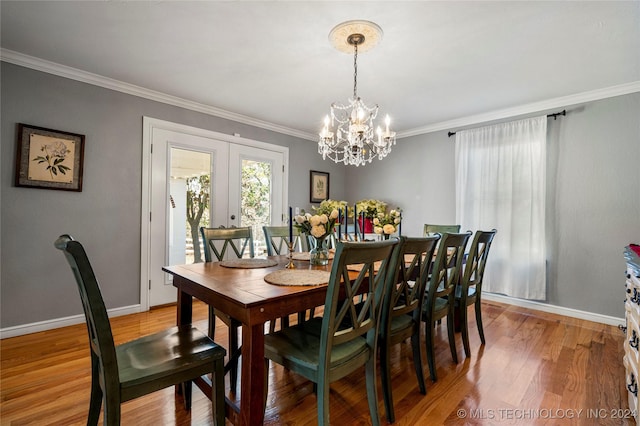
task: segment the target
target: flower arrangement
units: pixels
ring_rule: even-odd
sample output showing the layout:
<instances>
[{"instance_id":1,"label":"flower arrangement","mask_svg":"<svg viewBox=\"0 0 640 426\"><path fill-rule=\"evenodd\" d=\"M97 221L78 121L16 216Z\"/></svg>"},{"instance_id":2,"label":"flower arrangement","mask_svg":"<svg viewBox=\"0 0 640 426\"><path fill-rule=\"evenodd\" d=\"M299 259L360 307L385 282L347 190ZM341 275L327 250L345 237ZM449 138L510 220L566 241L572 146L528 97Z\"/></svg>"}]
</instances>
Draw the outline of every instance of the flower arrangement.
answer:
<instances>
[{"instance_id":1,"label":"flower arrangement","mask_svg":"<svg viewBox=\"0 0 640 426\"><path fill-rule=\"evenodd\" d=\"M359 214L364 212L366 218L373 219L381 213L386 213L387 203L379 200L373 199L364 199L356 202L356 207ZM353 211L351 211L349 216L353 216Z\"/></svg>"},{"instance_id":2,"label":"flower arrangement","mask_svg":"<svg viewBox=\"0 0 640 426\"><path fill-rule=\"evenodd\" d=\"M373 218L374 230L374 234L382 234L387 236L396 232L402 218L400 209L391 209L388 213L384 212L378 213L376 217Z\"/></svg>"},{"instance_id":3,"label":"flower arrangement","mask_svg":"<svg viewBox=\"0 0 640 426\"><path fill-rule=\"evenodd\" d=\"M347 201L339 201L328 199L323 201L322 201L318 207L313 206L314 211L318 214L325 214L330 216L335 209L337 211L341 209L346 212L347 205Z\"/></svg>"},{"instance_id":4,"label":"flower arrangement","mask_svg":"<svg viewBox=\"0 0 640 426\"><path fill-rule=\"evenodd\" d=\"M316 240L323 240L328 235L333 232L338 215L338 209L333 209L327 213L321 206L315 210L317 214L313 215L309 213L305 213L303 210L301 215L295 216L295 221L294 226L302 232L310 235L316 238Z\"/></svg>"}]
</instances>

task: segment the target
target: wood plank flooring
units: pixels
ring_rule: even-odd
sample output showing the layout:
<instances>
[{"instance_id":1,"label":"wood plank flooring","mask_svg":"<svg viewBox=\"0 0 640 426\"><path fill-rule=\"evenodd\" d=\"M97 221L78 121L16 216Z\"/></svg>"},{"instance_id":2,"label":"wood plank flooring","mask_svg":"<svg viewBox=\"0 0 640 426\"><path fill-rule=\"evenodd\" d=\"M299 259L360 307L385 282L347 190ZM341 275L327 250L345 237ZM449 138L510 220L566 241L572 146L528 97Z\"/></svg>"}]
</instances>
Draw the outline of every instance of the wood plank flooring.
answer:
<instances>
[{"instance_id":1,"label":"wood plank flooring","mask_svg":"<svg viewBox=\"0 0 640 426\"><path fill-rule=\"evenodd\" d=\"M393 386L397 425L488 424L557 425L617 425L636 424L627 418L627 394L624 381L622 334L616 327L486 301L482 307L487 345L481 347L474 319L470 323L472 357L465 358L459 333L455 334L460 363L452 362L446 337L446 324L438 325L436 355L439 380L434 384L429 378L423 348L423 361L426 373L427 396L419 394L408 341L393 348ZM90 387L89 358L86 327L82 324L0 341L0 425L86 425ZM206 425L211 423L211 405L199 390L194 390L192 411L185 412L181 398L170 388L123 404L122 425ZM272 365L269 372L269 391L265 419L265 425L316 425L316 402L312 384L296 374ZM330 409L332 423L339 425L370 425L365 392L364 371L352 374L331 386ZM169 306L143 313L113 318L112 325L116 344L171 326L175 323L175 307ZM193 309L197 327L206 330L207 307L197 302ZM220 324L215 338L226 345L227 330ZM382 394L379 387L379 408L382 424L386 424Z\"/></svg>"}]
</instances>

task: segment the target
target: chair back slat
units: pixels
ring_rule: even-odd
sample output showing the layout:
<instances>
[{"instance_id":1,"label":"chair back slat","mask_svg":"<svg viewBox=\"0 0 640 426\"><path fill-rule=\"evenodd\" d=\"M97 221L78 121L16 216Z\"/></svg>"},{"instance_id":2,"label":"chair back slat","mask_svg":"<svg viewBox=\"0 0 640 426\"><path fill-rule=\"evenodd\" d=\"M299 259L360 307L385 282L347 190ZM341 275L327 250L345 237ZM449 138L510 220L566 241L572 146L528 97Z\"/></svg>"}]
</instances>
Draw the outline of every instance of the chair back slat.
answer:
<instances>
[{"instance_id":1,"label":"chair back slat","mask_svg":"<svg viewBox=\"0 0 640 426\"><path fill-rule=\"evenodd\" d=\"M460 231L461 225L457 224L453 225L448 225L428 224L424 224L424 236L428 236L437 233L441 234L446 233L459 233Z\"/></svg>"},{"instance_id":2,"label":"chair back slat","mask_svg":"<svg viewBox=\"0 0 640 426\"><path fill-rule=\"evenodd\" d=\"M472 233L470 232L460 234L454 233L444 233L438 245L436 257L433 266L427 290L427 304L432 310L438 298L446 298L452 305L453 301L455 287L459 281L466 245Z\"/></svg>"},{"instance_id":3,"label":"chair back slat","mask_svg":"<svg viewBox=\"0 0 640 426\"><path fill-rule=\"evenodd\" d=\"M288 226L263 226L263 231L265 236L265 240L267 251L267 255L271 256L283 254L287 254L288 250L289 230ZM309 251L308 240L307 236L301 233L299 229L294 227L292 231L294 240L293 247L293 251Z\"/></svg>"},{"instance_id":4,"label":"chair back slat","mask_svg":"<svg viewBox=\"0 0 640 426\"><path fill-rule=\"evenodd\" d=\"M106 307L103 300L97 279L82 244L74 240L71 236L64 234L59 237L54 244L56 248L63 251L72 271L78 287L86 320L93 361L99 360L101 378L106 385L113 389L119 388L118 367L116 352L112 332Z\"/></svg>"},{"instance_id":5,"label":"chair back slat","mask_svg":"<svg viewBox=\"0 0 640 426\"><path fill-rule=\"evenodd\" d=\"M385 326L394 317L402 315L412 314L418 322L420 318L420 309L422 305L429 272L433 258L433 254L440 239L440 234L428 237L418 238L401 237L395 267L395 273L389 273L388 278L393 281L385 298L385 304L383 308L383 322ZM383 328L383 332L390 332Z\"/></svg>"},{"instance_id":6,"label":"chair back slat","mask_svg":"<svg viewBox=\"0 0 640 426\"><path fill-rule=\"evenodd\" d=\"M216 228L209 228L201 227L200 230L203 241L206 262L219 261L224 260L228 248L230 247L237 258L243 258L248 248L249 257L254 258L254 247L251 227L229 228L222 227ZM218 246L222 244L221 248Z\"/></svg>"},{"instance_id":7,"label":"chair back slat","mask_svg":"<svg viewBox=\"0 0 640 426\"><path fill-rule=\"evenodd\" d=\"M463 290L461 294L465 297L468 293L469 287L476 286L476 293L480 293L486 264L490 248L493 240L498 230L494 229L490 231L483 231L477 230L473 240L467 257L463 275L462 284Z\"/></svg>"},{"instance_id":8,"label":"chair back slat","mask_svg":"<svg viewBox=\"0 0 640 426\"><path fill-rule=\"evenodd\" d=\"M366 335L367 339L373 344L378 325L382 298L384 294L386 277L394 246L398 243L397 238L381 242L363 243L338 243L329 281L322 324L321 339L327 341L324 356L329 356L331 347L351 340L359 336ZM361 268L355 280L351 275L349 267L356 264ZM346 328L341 324L349 324ZM344 299L340 296L343 291ZM364 294L364 298L359 297Z\"/></svg>"}]
</instances>

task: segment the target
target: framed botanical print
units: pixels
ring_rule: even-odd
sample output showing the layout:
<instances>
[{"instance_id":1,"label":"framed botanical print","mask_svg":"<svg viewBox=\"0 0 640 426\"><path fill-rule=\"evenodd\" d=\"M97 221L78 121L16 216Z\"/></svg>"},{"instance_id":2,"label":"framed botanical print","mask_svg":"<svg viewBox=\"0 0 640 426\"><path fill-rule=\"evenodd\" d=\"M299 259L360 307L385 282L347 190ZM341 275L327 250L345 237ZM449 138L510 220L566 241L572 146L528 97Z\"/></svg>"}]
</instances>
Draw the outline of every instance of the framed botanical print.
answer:
<instances>
[{"instance_id":1,"label":"framed botanical print","mask_svg":"<svg viewBox=\"0 0 640 426\"><path fill-rule=\"evenodd\" d=\"M319 203L329 198L329 173L311 170L310 173L310 203Z\"/></svg>"},{"instance_id":2,"label":"framed botanical print","mask_svg":"<svg viewBox=\"0 0 640 426\"><path fill-rule=\"evenodd\" d=\"M19 123L17 143L15 185L19 187L28 187L82 192L83 160L85 136L78 134Z\"/></svg>"}]
</instances>

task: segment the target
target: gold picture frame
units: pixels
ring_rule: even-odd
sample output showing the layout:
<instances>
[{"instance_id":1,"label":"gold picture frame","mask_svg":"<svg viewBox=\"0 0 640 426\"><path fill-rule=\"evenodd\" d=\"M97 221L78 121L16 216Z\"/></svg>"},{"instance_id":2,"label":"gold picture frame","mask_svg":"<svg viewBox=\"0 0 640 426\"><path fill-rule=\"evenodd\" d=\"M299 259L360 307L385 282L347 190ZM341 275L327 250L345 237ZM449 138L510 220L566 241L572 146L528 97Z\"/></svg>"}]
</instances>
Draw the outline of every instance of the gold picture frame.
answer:
<instances>
[{"instance_id":1,"label":"gold picture frame","mask_svg":"<svg viewBox=\"0 0 640 426\"><path fill-rule=\"evenodd\" d=\"M320 203L325 200L329 199L329 173L312 170L310 172L310 203Z\"/></svg>"},{"instance_id":2,"label":"gold picture frame","mask_svg":"<svg viewBox=\"0 0 640 426\"><path fill-rule=\"evenodd\" d=\"M82 192L84 143L85 139L84 135L18 123L15 180L15 186L24 187L60 190Z\"/></svg>"}]
</instances>

